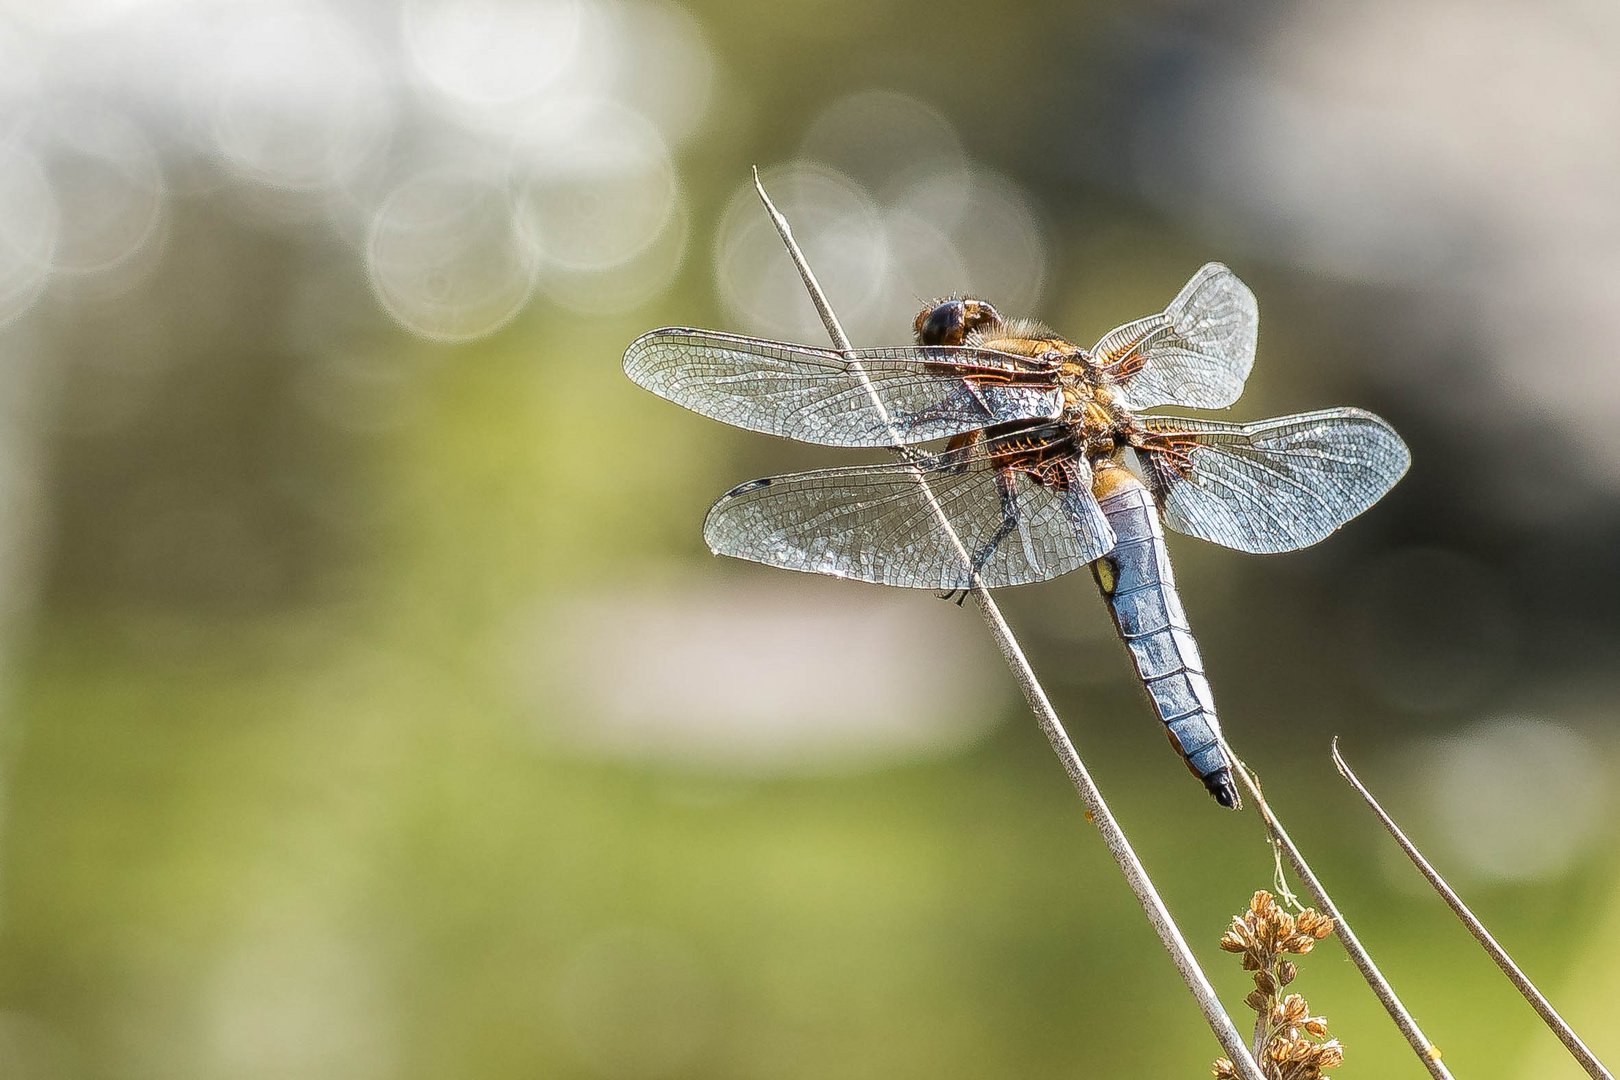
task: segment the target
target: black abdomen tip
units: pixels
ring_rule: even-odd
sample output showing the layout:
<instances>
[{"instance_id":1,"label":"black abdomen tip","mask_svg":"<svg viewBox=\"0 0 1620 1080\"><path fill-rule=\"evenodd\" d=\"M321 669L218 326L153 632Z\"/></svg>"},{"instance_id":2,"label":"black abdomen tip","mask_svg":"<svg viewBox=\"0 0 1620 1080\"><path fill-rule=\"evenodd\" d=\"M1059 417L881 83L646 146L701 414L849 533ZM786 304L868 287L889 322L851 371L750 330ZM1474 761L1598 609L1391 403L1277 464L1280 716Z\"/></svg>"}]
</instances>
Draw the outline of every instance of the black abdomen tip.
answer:
<instances>
[{"instance_id":1,"label":"black abdomen tip","mask_svg":"<svg viewBox=\"0 0 1620 1080\"><path fill-rule=\"evenodd\" d=\"M1220 805L1235 810L1241 809L1242 805L1241 799L1232 779L1230 768L1222 768L1203 778L1206 787Z\"/></svg>"}]
</instances>

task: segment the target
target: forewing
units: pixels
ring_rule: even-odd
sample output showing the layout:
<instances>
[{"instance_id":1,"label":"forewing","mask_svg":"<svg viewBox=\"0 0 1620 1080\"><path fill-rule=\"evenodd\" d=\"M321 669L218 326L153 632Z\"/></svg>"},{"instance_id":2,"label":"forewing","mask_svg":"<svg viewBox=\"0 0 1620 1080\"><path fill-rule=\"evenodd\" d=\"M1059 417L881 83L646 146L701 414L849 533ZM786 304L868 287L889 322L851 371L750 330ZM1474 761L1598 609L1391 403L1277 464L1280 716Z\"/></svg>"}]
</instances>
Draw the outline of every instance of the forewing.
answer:
<instances>
[{"instance_id":1,"label":"forewing","mask_svg":"<svg viewBox=\"0 0 1620 1080\"><path fill-rule=\"evenodd\" d=\"M1222 409L1237 400L1253 364L1258 332L1258 309L1254 295L1240 279L1221 263L1208 263L1197 272L1163 313L1131 322L1108 333L1093 350L1094 361L1115 373L1126 408L1133 410L1166 405Z\"/></svg>"},{"instance_id":2,"label":"forewing","mask_svg":"<svg viewBox=\"0 0 1620 1080\"><path fill-rule=\"evenodd\" d=\"M1005 421L1056 418L1063 401L1052 377L1018 364L1018 358L987 350L957 347L861 349L852 354L858 367L836 351L690 328L663 328L640 336L627 348L623 366L632 380L653 392L701 414L738 427L824 445L849 446L893 446L947 437Z\"/></svg>"},{"instance_id":3,"label":"forewing","mask_svg":"<svg viewBox=\"0 0 1620 1080\"><path fill-rule=\"evenodd\" d=\"M913 468L902 463L813 471L753 481L730 491L713 506L705 522L704 535L713 552L790 569L901 587L961 590L972 584L962 550L972 559L1004 531L983 561L979 578L988 588L1046 580L1081 567L1114 548L1114 535L1090 491L1090 473L1083 460L1075 459L1080 482L1064 491L1046 487L1018 472L1010 477L1013 528L1004 530L1006 503L992 463L982 456L965 467L922 470L930 492L962 543L959 550L942 526Z\"/></svg>"},{"instance_id":4,"label":"forewing","mask_svg":"<svg viewBox=\"0 0 1620 1080\"><path fill-rule=\"evenodd\" d=\"M1358 409L1340 408L1238 425L1201 420L1164 417L1143 417L1144 426L1164 445L1184 454L1191 473L1183 476L1172 453L1148 449L1141 455L1160 501L1165 524L1178 531L1242 551L1265 554L1293 550L1319 542L1386 494L1408 469L1411 452L1391 427L1379 417Z\"/></svg>"}]
</instances>

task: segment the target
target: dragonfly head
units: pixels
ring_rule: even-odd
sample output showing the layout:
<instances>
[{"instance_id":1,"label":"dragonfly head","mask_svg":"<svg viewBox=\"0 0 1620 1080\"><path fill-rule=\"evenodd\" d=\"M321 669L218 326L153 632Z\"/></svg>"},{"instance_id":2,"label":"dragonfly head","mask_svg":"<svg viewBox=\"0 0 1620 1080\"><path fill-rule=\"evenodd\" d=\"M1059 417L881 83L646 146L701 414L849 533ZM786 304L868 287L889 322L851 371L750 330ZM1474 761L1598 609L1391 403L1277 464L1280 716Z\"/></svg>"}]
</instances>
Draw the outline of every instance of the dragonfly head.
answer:
<instances>
[{"instance_id":1,"label":"dragonfly head","mask_svg":"<svg viewBox=\"0 0 1620 1080\"><path fill-rule=\"evenodd\" d=\"M1002 321L998 312L990 302L970 298L954 297L932 302L921 310L914 321L913 328L917 343L924 346L961 345L969 335L975 331L1000 325Z\"/></svg>"}]
</instances>

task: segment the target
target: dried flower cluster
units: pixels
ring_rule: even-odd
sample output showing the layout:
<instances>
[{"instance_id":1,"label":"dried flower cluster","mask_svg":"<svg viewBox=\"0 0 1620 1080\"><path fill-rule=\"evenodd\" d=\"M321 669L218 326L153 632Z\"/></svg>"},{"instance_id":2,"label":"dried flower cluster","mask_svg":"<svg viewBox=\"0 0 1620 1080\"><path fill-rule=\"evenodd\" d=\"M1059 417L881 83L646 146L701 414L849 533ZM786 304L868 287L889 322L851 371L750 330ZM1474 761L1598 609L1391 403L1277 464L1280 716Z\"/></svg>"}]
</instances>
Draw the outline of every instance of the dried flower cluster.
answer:
<instances>
[{"instance_id":1,"label":"dried flower cluster","mask_svg":"<svg viewBox=\"0 0 1620 1080\"><path fill-rule=\"evenodd\" d=\"M1297 977L1297 967L1286 954L1303 955L1333 931L1333 920L1307 908L1294 916L1278 906L1269 892L1256 891L1245 913L1235 917L1219 944L1224 951L1241 954L1243 968L1254 973L1255 988L1244 1000L1256 1014L1254 1053L1263 1073L1271 1080L1326 1080L1323 1070L1337 1067L1344 1058L1339 1041L1329 1038L1325 1018L1309 1015L1309 1005L1300 994L1282 992ZM1223 1057L1214 1062L1213 1071L1218 1080L1234 1080L1238 1076L1231 1061Z\"/></svg>"}]
</instances>

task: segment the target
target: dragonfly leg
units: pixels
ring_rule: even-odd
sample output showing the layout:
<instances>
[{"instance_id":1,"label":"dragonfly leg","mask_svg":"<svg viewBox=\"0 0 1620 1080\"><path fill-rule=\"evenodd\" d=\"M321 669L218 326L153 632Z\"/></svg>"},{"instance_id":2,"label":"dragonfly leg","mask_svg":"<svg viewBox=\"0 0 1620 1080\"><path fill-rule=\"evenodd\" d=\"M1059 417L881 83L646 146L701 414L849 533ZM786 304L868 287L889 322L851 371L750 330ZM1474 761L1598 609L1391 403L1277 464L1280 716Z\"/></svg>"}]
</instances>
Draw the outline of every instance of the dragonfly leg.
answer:
<instances>
[{"instance_id":1,"label":"dragonfly leg","mask_svg":"<svg viewBox=\"0 0 1620 1080\"><path fill-rule=\"evenodd\" d=\"M979 574L993 556L1000 543L1017 530L1020 524L1016 489L1012 470L1002 469L997 471L996 478L1003 518L995 533L973 554L972 569L975 575Z\"/></svg>"},{"instance_id":2,"label":"dragonfly leg","mask_svg":"<svg viewBox=\"0 0 1620 1080\"><path fill-rule=\"evenodd\" d=\"M989 562L1000 544L1020 526L1016 487L1012 469L999 469L996 474L1003 519L994 534L974 552L971 561L972 576L977 576ZM969 592L968 587L959 587L937 594L940 599L953 600L958 606L962 606Z\"/></svg>"}]
</instances>

